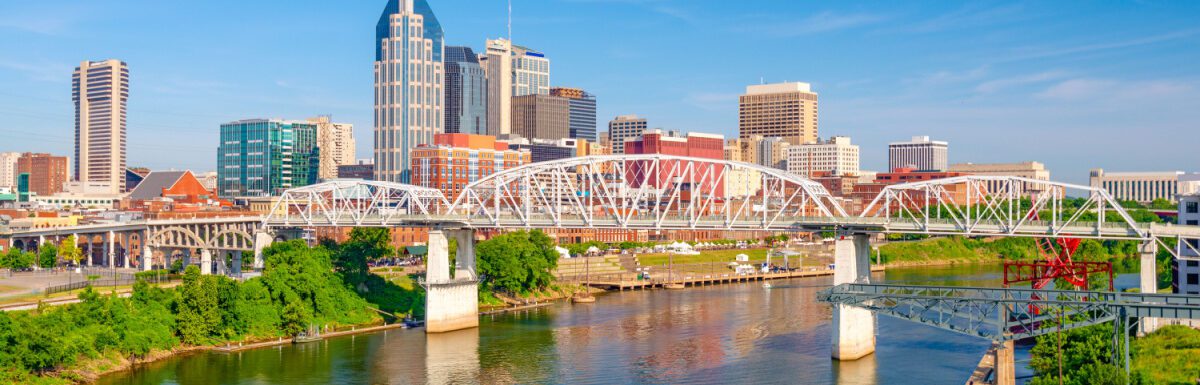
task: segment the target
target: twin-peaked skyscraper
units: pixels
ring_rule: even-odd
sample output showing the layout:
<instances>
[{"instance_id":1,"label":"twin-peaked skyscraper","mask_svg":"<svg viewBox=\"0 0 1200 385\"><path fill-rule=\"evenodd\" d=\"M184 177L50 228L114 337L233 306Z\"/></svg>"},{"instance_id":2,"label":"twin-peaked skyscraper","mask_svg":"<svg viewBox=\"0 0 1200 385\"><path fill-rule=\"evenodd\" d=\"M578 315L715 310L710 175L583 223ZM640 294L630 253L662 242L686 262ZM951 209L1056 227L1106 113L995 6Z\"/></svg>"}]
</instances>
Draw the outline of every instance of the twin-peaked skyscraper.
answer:
<instances>
[{"instance_id":1,"label":"twin-peaked skyscraper","mask_svg":"<svg viewBox=\"0 0 1200 385\"><path fill-rule=\"evenodd\" d=\"M417 145L432 143L434 134L444 132L444 61L443 32L440 24L426 0L389 0L378 22L376 34L374 142L375 180L406 183L410 181L410 150Z\"/></svg>"},{"instance_id":2,"label":"twin-peaked skyscraper","mask_svg":"<svg viewBox=\"0 0 1200 385\"><path fill-rule=\"evenodd\" d=\"M564 88L553 94L550 83L550 60L541 52L517 45L505 38L486 40L485 51L477 53L470 48L459 46L443 47L443 31L427 0L389 0L378 22L376 36L374 134L375 179L410 184L411 150L418 145L433 143L433 135L440 133L463 133L499 136L514 134L540 139L582 138L595 141L595 97L583 90Z\"/></svg>"}]
</instances>

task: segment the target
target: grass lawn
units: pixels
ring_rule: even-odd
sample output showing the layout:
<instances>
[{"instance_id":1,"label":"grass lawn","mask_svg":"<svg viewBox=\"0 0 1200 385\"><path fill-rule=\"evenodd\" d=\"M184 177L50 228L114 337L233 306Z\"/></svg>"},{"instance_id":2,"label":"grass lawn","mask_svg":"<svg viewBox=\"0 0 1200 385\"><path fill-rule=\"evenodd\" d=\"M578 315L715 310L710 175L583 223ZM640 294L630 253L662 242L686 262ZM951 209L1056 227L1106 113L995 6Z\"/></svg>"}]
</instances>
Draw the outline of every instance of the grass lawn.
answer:
<instances>
[{"instance_id":1,"label":"grass lawn","mask_svg":"<svg viewBox=\"0 0 1200 385\"><path fill-rule=\"evenodd\" d=\"M1184 326L1166 326L1148 335L1134 340L1131 346L1133 355L1131 362L1133 372L1137 375L1148 379L1150 383L1160 384L1195 384L1200 375L1200 342L1200 331Z\"/></svg>"}]
</instances>

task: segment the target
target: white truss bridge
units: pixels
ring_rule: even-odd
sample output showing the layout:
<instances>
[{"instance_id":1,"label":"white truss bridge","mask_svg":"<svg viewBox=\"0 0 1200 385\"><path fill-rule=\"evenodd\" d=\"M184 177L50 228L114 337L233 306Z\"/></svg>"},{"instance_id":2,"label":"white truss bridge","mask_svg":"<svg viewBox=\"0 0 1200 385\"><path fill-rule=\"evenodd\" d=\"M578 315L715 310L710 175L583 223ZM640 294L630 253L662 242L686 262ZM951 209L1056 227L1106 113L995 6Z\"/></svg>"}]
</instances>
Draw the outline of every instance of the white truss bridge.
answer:
<instances>
[{"instance_id":1,"label":"white truss bridge","mask_svg":"<svg viewBox=\"0 0 1200 385\"><path fill-rule=\"evenodd\" d=\"M981 236L1062 237L1166 242L1162 238L1200 238L1200 227L1138 223L1102 188L1014 177L965 176L887 186L858 213L849 214L843 200L830 194L820 183L778 169L732 161L663 155L615 155L580 157L530 164L501 171L463 186L461 195L448 200L438 189L388 182L353 180L338 180L287 190L264 216L233 219L197 219L30 230L11 234L14 239L41 235L101 232L140 229L153 244L180 247L250 248L252 233L245 223L256 223L259 230L345 226L458 228L471 229L551 228L595 229L821 231ZM1194 247L1187 242L1182 242L1173 252Z\"/></svg>"}]
</instances>

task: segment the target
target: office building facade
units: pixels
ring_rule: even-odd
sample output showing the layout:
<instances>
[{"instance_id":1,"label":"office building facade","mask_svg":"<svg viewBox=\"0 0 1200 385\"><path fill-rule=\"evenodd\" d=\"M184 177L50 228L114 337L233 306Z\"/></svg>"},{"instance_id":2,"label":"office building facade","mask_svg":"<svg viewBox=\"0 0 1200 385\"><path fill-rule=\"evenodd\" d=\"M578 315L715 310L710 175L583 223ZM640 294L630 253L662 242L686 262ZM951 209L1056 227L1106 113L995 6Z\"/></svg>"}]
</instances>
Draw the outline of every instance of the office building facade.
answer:
<instances>
[{"instance_id":1,"label":"office building facade","mask_svg":"<svg viewBox=\"0 0 1200 385\"><path fill-rule=\"evenodd\" d=\"M321 116L313 118L306 119L307 122L316 124L317 130L317 145L319 149L318 179L333 179L338 177L338 167L342 165L353 164L355 160L356 144L353 134L353 125L346 123L337 123L332 121L330 116Z\"/></svg>"},{"instance_id":2,"label":"office building facade","mask_svg":"<svg viewBox=\"0 0 1200 385\"><path fill-rule=\"evenodd\" d=\"M928 171L946 171L948 167L948 142L931 140L929 136L914 136L910 142L894 142L889 144L889 170L904 168Z\"/></svg>"},{"instance_id":3,"label":"office building facade","mask_svg":"<svg viewBox=\"0 0 1200 385\"><path fill-rule=\"evenodd\" d=\"M647 120L636 115L620 115L610 121L608 126L607 141L613 154L625 154L625 147L624 143L627 139L638 138L647 130Z\"/></svg>"},{"instance_id":4,"label":"office building facade","mask_svg":"<svg viewBox=\"0 0 1200 385\"><path fill-rule=\"evenodd\" d=\"M338 173L337 177L341 179L355 179L372 180L374 176L374 164L367 160L359 160L357 163L338 166Z\"/></svg>"},{"instance_id":5,"label":"office building facade","mask_svg":"<svg viewBox=\"0 0 1200 385\"><path fill-rule=\"evenodd\" d=\"M964 173L974 175L1028 178L1039 181L1050 181L1050 172L1042 163L1034 161L1027 162L983 164L963 163L950 165L948 171ZM1021 193L1034 194L1044 192L1045 188L1031 182L1023 184ZM989 182L989 189L993 191L1000 191L1003 187L1001 182Z\"/></svg>"},{"instance_id":6,"label":"office building facade","mask_svg":"<svg viewBox=\"0 0 1200 385\"><path fill-rule=\"evenodd\" d=\"M569 103L567 98L537 94L514 96L512 102L512 134L531 139L545 139L552 140L570 138Z\"/></svg>"},{"instance_id":7,"label":"office building facade","mask_svg":"<svg viewBox=\"0 0 1200 385\"><path fill-rule=\"evenodd\" d=\"M1089 177L1090 186L1106 189L1116 200L1127 201L1132 201L1144 204L1150 203L1157 199L1163 199L1172 202L1176 201L1176 195L1188 192L1180 190L1179 178L1188 174L1180 171L1148 172L1107 172L1102 169L1098 168L1090 170Z\"/></svg>"},{"instance_id":8,"label":"office building facade","mask_svg":"<svg viewBox=\"0 0 1200 385\"><path fill-rule=\"evenodd\" d=\"M410 181L410 150L420 144L432 143L434 135L443 132L444 106L443 30L426 0L389 0L378 22L376 32L374 146L375 180L405 183Z\"/></svg>"},{"instance_id":9,"label":"office building facade","mask_svg":"<svg viewBox=\"0 0 1200 385\"><path fill-rule=\"evenodd\" d=\"M127 64L118 60L110 59L102 61L85 61L75 68L72 80L72 96L75 107L75 149L74 180L92 183L105 183L113 194L123 192L125 184L126 154L126 108L129 91L129 70Z\"/></svg>"},{"instance_id":10,"label":"office building facade","mask_svg":"<svg viewBox=\"0 0 1200 385\"><path fill-rule=\"evenodd\" d=\"M62 193L68 181L68 159L64 156L56 156L44 153L24 153L17 159L16 172L19 181L21 174L28 174L28 188L22 191L41 196L47 196Z\"/></svg>"},{"instance_id":11,"label":"office building facade","mask_svg":"<svg viewBox=\"0 0 1200 385\"><path fill-rule=\"evenodd\" d=\"M780 138L794 145L815 142L818 137L818 95L811 91L811 84L796 82L779 83L747 86L745 94L739 97L739 138L747 139L754 135Z\"/></svg>"},{"instance_id":12,"label":"office building facade","mask_svg":"<svg viewBox=\"0 0 1200 385\"><path fill-rule=\"evenodd\" d=\"M217 193L221 198L270 196L280 194L287 189L316 183L318 179L319 151L317 144L317 123L271 119L249 119L222 124L220 128L220 143L217 156L218 189Z\"/></svg>"},{"instance_id":13,"label":"office building facade","mask_svg":"<svg viewBox=\"0 0 1200 385\"><path fill-rule=\"evenodd\" d=\"M550 95L568 99L569 115L569 137L593 142L597 142L597 129L596 100L595 96L581 89L575 88L555 87L550 89Z\"/></svg>"},{"instance_id":14,"label":"office building facade","mask_svg":"<svg viewBox=\"0 0 1200 385\"><path fill-rule=\"evenodd\" d=\"M527 151L530 153L530 162L536 163L569 158L580 156L579 148L581 140L569 138L557 139L548 139L526 138L514 135L503 138L508 144L510 150Z\"/></svg>"},{"instance_id":15,"label":"office building facade","mask_svg":"<svg viewBox=\"0 0 1200 385\"><path fill-rule=\"evenodd\" d=\"M21 153L15 152L2 152L0 155L0 188L15 188L17 184L17 164L18 160L21 156Z\"/></svg>"},{"instance_id":16,"label":"office building facade","mask_svg":"<svg viewBox=\"0 0 1200 385\"><path fill-rule=\"evenodd\" d=\"M487 126L488 93L487 78L478 56L470 47L456 46L446 46L445 51L445 132L484 135L488 133Z\"/></svg>"},{"instance_id":17,"label":"office building facade","mask_svg":"<svg viewBox=\"0 0 1200 385\"><path fill-rule=\"evenodd\" d=\"M860 171L860 151L857 145L852 144L850 137L840 136L835 136L826 141L814 143L790 146L787 151L787 172L812 178L817 175L826 174L833 176L857 176Z\"/></svg>"}]
</instances>

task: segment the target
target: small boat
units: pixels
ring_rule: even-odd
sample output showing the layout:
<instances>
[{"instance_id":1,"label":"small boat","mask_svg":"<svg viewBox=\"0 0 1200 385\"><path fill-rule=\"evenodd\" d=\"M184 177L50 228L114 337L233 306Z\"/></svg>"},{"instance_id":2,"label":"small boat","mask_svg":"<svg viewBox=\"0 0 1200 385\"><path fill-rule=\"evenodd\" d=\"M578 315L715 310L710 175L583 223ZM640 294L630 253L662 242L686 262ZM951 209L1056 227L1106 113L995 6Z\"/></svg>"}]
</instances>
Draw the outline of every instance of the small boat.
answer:
<instances>
[{"instance_id":1,"label":"small boat","mask_svg":"<svg viewBox=\"0 0 1200 385\"><path fill-rule=\"evenodd\" d=\"M320 334L319 329L312 326L308 330L302 331L296 335L293 339L293 343L296 344L321 341L323 338Z\"/></svg>"},{"instance_id":2,"label":"small boat","mask_svg":"<svg viewBox=\"0 0 1200 385\"><path fill-rule=\"evenodd\" d=\"M585 294L581 295L576 295L571 297L572 303L593 303L597 300L595 297L589 294Z\"/></svg>"},{"instance_id":3,"label":"small boat","mask_svg":"<svg viewBox=\"0 0 1200 385\"><path fill-rule=\"evenodd\" d=\"M772 288L772 285L768 282L764 282L762 285L763 288L768 289Z\"/></svg>"}]
</instances>

